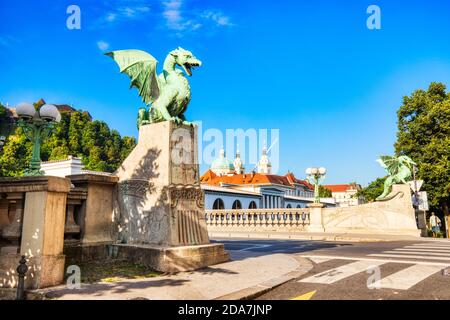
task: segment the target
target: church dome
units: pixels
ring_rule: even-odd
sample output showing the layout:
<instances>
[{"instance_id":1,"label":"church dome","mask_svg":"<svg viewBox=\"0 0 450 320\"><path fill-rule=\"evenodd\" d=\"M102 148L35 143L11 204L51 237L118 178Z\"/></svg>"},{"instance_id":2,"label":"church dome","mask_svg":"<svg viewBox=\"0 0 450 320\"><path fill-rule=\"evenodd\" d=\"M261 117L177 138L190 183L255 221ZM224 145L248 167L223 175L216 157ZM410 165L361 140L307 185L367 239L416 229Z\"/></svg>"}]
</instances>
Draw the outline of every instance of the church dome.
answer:
<instances>
[{"instance_id":1,"label":"church dome","mask_svg":"<svg viewBox=\"0 0 450 320\"><path fill-rule=\"evenodd\" d=\"M235 169L233 163L230 161L225 157L225 153L223 149L222 150L221 148L219 157L217 158L212 162L211 169L214 173L220 175L233 173Z\"/></svg>"}]
</instances>

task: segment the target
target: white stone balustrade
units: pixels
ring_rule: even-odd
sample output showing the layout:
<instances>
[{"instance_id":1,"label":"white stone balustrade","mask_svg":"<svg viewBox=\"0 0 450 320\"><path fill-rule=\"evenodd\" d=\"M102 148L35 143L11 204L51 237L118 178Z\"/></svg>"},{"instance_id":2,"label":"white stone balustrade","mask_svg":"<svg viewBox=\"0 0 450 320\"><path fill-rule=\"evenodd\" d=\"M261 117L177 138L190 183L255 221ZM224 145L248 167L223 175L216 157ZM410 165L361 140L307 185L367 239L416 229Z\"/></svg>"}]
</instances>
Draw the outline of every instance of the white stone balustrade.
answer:
<instances>
[{"instance_id":1,"label":"white stone balustrade","mask_svg":"<svg viewBox=\"0 0 450 320\"><path fill-rule=\"evenodd\" d=\"M270 209L243 209L205 210L205 218L209 232L222 231L305 231L306 227L310 224L310 212L309 208L272 208Z\"/></svg>"}]
</instances>

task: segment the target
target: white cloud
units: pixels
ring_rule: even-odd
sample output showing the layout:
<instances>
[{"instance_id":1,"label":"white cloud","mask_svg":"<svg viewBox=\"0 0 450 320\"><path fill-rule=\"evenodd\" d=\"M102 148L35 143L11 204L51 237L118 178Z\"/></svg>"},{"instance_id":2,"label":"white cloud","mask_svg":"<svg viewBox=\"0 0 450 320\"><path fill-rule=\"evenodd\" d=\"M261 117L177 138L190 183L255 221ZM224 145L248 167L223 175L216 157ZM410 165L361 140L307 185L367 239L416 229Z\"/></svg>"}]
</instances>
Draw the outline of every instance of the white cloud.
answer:
<instances>
[{"instance_id":1,"label":"white cloud","mask_svg":"<svg viewBox=\"0 0 450 320\"><path fill-rule=\"evenodd\" d=\"M134 1L119 1L119 5L115 8L106 13L102 20L111 23L118 21L125 20L135 20L140 19L150 12L150 7L145 0L138 0Z\"/></svg>"},{"instance_id":2,"label":"white cloud","mask_svg":"<svg viewBox=\"0 0 450 320\"><path fill-rule=\"evenodd\" d=\"M211 21L215 26L224 27L234 26L229 17L225 15L221 12L216 10L205 10L200 14L181 10L185 0L164 0L162 3L163 7L163 11L162 13L166 23L166 26L171 30L180 31L195 31L203 26L207 26L211 24Z\"/></svg>"},{"instance_id":3,"label":"white cloud","mask_svg":"<svg viewBox=\"0 0 450 320\"><path fill-rule=\"evenodd\" d=\"M104 41L101 40L97 42L97 46L100 50L104 52L108 50L110 46L109 43L108 43Z\"/></svg>"},{"instance_id":4,"label":"white cloud","mask_svg":"<svg viewBox=\"0 0 450 320\"><path fill-rule=\"evenodd\" d=\"M231 22L229 17L224 15L222 12L213 10L205 10L202 14L201 16L205 19L213 21L217 26L220 26L227 27L235 25Z\"/></svg>"},{"instance_id":5,"label":"white cloud","mask_svg":"<svg viewBox=\"0 0 450 320\"><path fill-rule=\"evenodd\" d=\"M105 18L106 21L111 22L115 21L117 17L117 14L113 13L108 13Z\"/></svg>"},{"instance_id":6,"label":"white cloud","mask_svg":"<svg viewBox=\"0 0 450 320\"><path fill-rule=\"evenodd\" d=\"M182 4L182 0L169 0L167 1L163 1L163 10L162 14L165 19L167 27L172 30L182 31L188 29L198 29L201 25L191 20L186 20L182 15L181 8Z\"/></svg>"}]
</instances>

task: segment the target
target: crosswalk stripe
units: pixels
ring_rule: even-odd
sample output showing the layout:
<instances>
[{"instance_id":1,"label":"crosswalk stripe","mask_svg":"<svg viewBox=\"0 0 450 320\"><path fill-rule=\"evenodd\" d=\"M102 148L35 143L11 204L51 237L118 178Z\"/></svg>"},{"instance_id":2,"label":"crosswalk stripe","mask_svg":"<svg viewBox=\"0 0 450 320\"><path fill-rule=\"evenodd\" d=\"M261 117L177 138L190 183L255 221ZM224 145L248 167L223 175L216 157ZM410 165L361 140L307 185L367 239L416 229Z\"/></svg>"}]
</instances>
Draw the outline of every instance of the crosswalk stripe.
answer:
<instances>
[{"instance_id":1,"label":"crosswalk stripe","mask_svg":"<svg viewBox=\"0 0 450 320\"><path fill-rule=\"evenodd\" d=\"M374 283L372 287L379 288L390 289L407 290L418 283L424 280L430 276L442 270L443 268L438 266L422 265L414 265L412 266L390 275Z\"/></svg>"},{"instance_id":2,"label":"crosswalk stripe","mask_svg":"<svg viewBox=\"0 0 450 320\"><path fill-rule=\"evenodd\" d=\"M384 259L373 257L368 258L356 257L335 256L319 255L302 255L301 257L310 259L311 258L328 258L331 260L336 260L359 261L376 261L386 263L392 263L409 264L432 265L436 266L449 267L450 263L448 262L439 262L421 261L401 259Z\"/></svg>"},{"instance_id":3,"label":"crosswalk stripe","mask_svg":"<svg viewBox=\"0 0 450 320\"><path fill-rule=\"evenodd\" d=\"M423 248L411 246L406 246L402 248L397 248L392 250L406 250L417 251L434 252L450 253L450 249L434 249Z\"/></svg>"},{"instance_id":4,"label":"crosswalk stripe","mask_svg":"<svg viewBox=\"0 0 450 320\"><path fill-rule=\"evenodd\" d=\"M385 251L382 253L391 253L396 254L394 253L405 254L413 254L426 255L445 256L450 256L450 253L433 252L421 250L419 249L413 250L415 249L393 249L393 251Z\"/></svg>"},{"instance_id":5,"label":"crosswalk stripe","mask_svg":"<svg viewBox=\"0 0 450 320\"><path fill-rule=\"evenodd\" d=\"M435 248L441 248L446 249L444 248L450 249L450 244L433 244L435 243L426 244L420 243L422 244L412 244L412 246L417 247Z\"/></svg>"},{"instance_id":6,"label":"crosswalk stripe","mask_svg":"<svg viewBox=\"0 0 450 320\"><path fill-rule=\"evenodd\" d=\"M314 257L310 257L312 258L308 258L312 261L317 264L318 264L332 260L334 259L330 258L326 258Z\"/></svg>"},{"instance_id":7,"label":"crosswalk stripe","mask_svg":"<svg viewBox=\"0 0 450 320\"><path fill-rule=\"evenodd\" d=\"M372 261L356 261L356 262L348 264L332 269L326 271L312 276L298 281L299 282L313 283L324 284L331 284L351 276L358 273L368 270L372 266L380 266L386 262Z\"/></svg>"},{"instance_id":8,"label":"crosswalk stripe","mask_svg":"<svg viewBox=\"0 0 450 320\"><path fill-rule=\"evenodd\" d=\"M367 256L376 257L386 257L401 258L418 259L433 260L437 260L450 261L450 257L437 257L418 255L409 255L389 254L370 254Z\"/></svg>"}]
</instances>

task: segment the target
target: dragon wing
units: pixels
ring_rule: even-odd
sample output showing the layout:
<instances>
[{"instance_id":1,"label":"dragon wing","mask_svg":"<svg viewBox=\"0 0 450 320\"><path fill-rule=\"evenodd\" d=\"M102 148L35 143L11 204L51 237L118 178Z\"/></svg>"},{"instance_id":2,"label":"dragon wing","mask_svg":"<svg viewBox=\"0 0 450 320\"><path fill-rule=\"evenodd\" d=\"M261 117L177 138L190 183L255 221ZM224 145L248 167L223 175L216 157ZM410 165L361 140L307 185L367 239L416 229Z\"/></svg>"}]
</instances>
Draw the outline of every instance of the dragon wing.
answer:
<instances>
[{"instance_id":1,"label":"dragon wing","mask_svg":"<svg viewBox=\"0 0 450 320\"><path fill-rule=\"evenodd\" d=\"M113 58L115 62L119 65L121 73L125 73L130 77L131 81L130 88L135 87L139 90L139 95L145 104L149 104L155 101L159 96L160 91L156 71L157 60L151 55L146 52L139 50L121 50L117 51L114 51L104 54Z\"/></svg>"},{"instance_id":2,"label":"dragon wing","mask_svg":"<svg viewBox=\"0 0 450 320\"><path fill-rule=\"evenodd\" d=\"M377 160L384 169L391 175L396 175L399 171L400 166L400 162L397 157L393 156L380 156L380 159Z\"/></svg>"}]
</instances>

